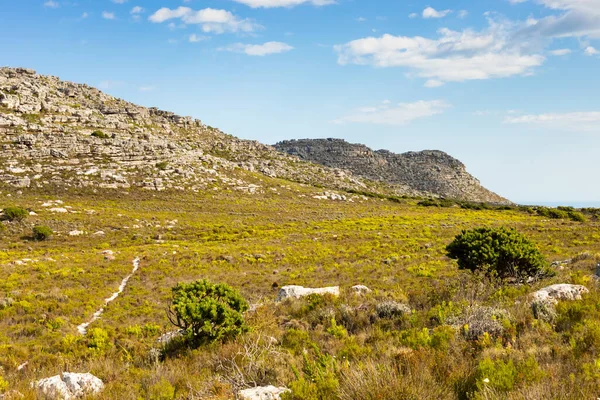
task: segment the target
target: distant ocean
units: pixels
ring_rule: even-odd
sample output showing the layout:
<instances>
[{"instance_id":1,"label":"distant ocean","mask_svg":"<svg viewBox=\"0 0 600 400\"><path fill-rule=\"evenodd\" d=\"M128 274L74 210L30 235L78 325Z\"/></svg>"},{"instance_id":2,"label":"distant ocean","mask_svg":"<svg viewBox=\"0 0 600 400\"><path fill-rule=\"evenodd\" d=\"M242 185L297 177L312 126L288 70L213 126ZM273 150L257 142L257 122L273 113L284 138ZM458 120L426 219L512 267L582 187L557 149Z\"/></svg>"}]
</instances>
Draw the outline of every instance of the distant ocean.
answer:
<instances>
[{"instance_id":1,"label":"distant ocean","mask_svg":"<svg viewBox=\"0 0 600 400\"><path fill-rule=\"evenodd\" d=\"M569 206L577 208L600 208L600 201L590 202L567 201L559 202L543 202L527 201L525 202L517 202L518 204L525 205L532 205L552 207L565 206Z\"/></svg>"}]
</instances>

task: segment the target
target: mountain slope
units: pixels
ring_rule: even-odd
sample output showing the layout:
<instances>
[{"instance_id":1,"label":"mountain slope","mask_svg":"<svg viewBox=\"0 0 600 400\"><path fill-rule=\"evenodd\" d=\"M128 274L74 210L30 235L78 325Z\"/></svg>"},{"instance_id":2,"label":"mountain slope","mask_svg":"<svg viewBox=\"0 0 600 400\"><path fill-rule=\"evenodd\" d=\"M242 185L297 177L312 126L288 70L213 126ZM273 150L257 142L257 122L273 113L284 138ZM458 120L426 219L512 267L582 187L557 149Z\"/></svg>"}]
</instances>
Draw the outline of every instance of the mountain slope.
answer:
<instances>
[{"instance_id":1,"label":"mountain slope","mask_svg":"<svg viewBox=\"0 0 600 400\"><path fill-rule=\"evenodd\" d=\"M360 177L408 187L414 191L431 193L445 197L470 201L497 203L506 203L507 200L481 186L479 181L467 172L465 165L458 160L441 151L425 151L396 154L386 150L374 151L366 146L359 144L352 144L340 139L306 139L280 142L275 145L278 150L301 158L305 160L322 164L329 167L345 169Z\"/></svg>"}]
</instances>

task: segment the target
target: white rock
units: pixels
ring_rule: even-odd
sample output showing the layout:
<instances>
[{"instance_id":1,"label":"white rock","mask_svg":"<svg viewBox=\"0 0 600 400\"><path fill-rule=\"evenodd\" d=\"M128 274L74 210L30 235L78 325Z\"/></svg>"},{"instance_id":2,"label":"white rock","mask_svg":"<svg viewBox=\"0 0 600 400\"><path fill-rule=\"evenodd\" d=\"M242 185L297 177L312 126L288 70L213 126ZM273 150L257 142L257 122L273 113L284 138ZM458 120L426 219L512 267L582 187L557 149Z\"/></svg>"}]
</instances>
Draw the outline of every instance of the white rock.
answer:
<instances>
[{"instance_id":1,"label":"white rock","mask_svg":"<svg viewBox=\"0 0 600 400\"><path fill-rule=\"evenodd\" d=\"M59 208L55 207L50 209L50 212L57 213L68 213L68 210L65 208Z\"/></svg>"},{"instance_id":2,"label":"white rock","mask_svg":"<svg viewBox=\"0 0 600 400\"><path fill-rule=\"evenodd\" d=\"M242 390L238 392L238 398L241 400L280 400L280 395L284 393L289 392L289 389L282 387L268 386Z\"/></svg>"},{"instance_id":3,"label":"white rock","mask_svg":"<svg viewBox=\"0 0 600 400\"><path fill-rule=\"evenodd\" d=\"M364 285L356 285L351 288L351 290L356 294L364 294L372 292L372 290L366 286Z\"/></svg>"},{"instance_id":4,"label":"white rock","mask_svg":"<svg viewBox=\"0 0 600 400\"><path fill-rule=\"evenodd\" d=\"M330 294L334 296L339 296L340 292L339 286L332 287L316 288L307 288L300 286L289 285L291 286L285 286L281 288L277 297L276 301L281 301L288 298L299 298L314 294L322 295L326 294Z\"/></svg>"},{"instance_id":5,"label":"white rock","mask_svg":"<svg viewBox=\"0 0 600 400\"><path fill-rule=\"evenodd\" d=\"M99 232L95 232L92 236L104 236L105 234L105 232L101 231L97 231Z\"/></svg>"},{"instance_id":6,"label":"white rock","mask_svg":"<svg viewBox=\"0 0 600 400\"><path fill-rule=\"evenodd\" d=\"M45 378L32 383L32 387L36 389L43 395L53 399L69 400L83 397L87 395L96 394L100 392L104 389L104 384L100 379L89 373L70 373L66 372L49 378Z\"/></svg>"},{"instance_id":7,"label":"white rock","mask_svg":"<svg viewBox=\"0 0 600 400\"><path fill-rule=\"evenodd\" d=\"M560 300L581 300L584 293L588 293L589 291L586 287L581 285L561 284L557 284L539 290L532 295L535 302L543 302L555 304Z\"/></svg>"},{"instance_id":8,"label":"white rock","mask_svg":"<svg viewBox=\"0 0 600 400\"><path fill-rule=\"evenodd\" d=\"M80 236L84 234L84 232L82 231L76 230L72 230L74 231L70 231L69 234L71 236Z\"/></svg>"}]
</instances>

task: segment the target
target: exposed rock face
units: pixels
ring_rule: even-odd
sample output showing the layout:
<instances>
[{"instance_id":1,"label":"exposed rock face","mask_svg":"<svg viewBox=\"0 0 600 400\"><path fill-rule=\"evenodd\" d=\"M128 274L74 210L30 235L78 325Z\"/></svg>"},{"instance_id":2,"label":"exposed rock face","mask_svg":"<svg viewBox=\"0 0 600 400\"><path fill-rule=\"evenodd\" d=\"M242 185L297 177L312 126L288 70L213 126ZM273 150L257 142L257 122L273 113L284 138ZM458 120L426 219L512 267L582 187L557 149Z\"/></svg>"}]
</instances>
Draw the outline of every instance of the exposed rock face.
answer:
<instances>
[{"instance_id":1,"label":"exposed rock face","mask_svg":"<svg viewBox=\"0 0 600 400\"><path fill-rule=\"evenodd\" d=\"M278 294L276 301L282 301L288 298L299 298L315 294L321 295L330 294L334 296L339 296L340 292L339 286L334 287L316 288L307 288L300 286L289 285L291 286L285 286L281 288Z\"/></svg>"},{"instance_id":2,"label":"exposed rock face","mask_svg":"<svg viewBox=\"0 0 600 400\"><path fill-rule=\"evenodd\" d=\"M0 182L20 188L55 186L105 188L119 188L140 187L150 190L181 190L232 189L252 194L260 192L261 188L246 179L256 179L254 173L342 190L359 189L398 194L410 194L401 187L381 187L344 171L319 166L278 152L273 148L257 142L237 139L190 117L183 117L154 108L145 108L113 97L87 85L62 81L56 77L39 75L31 70L20 68L0 68Z\"/></svg>"},{"instance_id":3,"label":"exposed rock face","mask_svg":"<svg viewBox=\"0 0 600 400\"><path fill-rule=\"evenodd\" d=\"M238 392L238 398L241 400L278 400L281 398L280 395L289 391L290 390L282 387L268 386L265 387L259 387L248 389L242 390Z\"/></svg>"},{"instance_id":4,"label":"exposed rock face","mask_svg":"<svg viewBox=\"0 0 600 400\"><path fill-rule=\"evenodd\" d=\"M455 199L478 202L501 203L508 203L507 200L482 187L479 181L467 172L464 164L445 153L440 151L432 151L410 152L402 154L396 154L386 150L374 151L366 146L359 144L352 144L340 139L306 139L280 142L273 146L278 150L305 160L318 163L333 168L339 168L350 171L357 176L401 186L410 191L422 192Z\"/></svg>"},{"instance_id":5,"label":"exposed rock face","mask_svg":"<svg viewBox=\"0 0 600 400\"><path fill-rule=\"evenodd\" d=\"M533 292L532 310L536 318L547 320L552 320L555 315L555 310L554 308L558 301L568 300L573 301L582 299L582 295L590 291L585 286L568 284L557 284L542 289L534 293Z\"/></svg>"},{"instance_id":6,"label":"exposed rock face","mask_svg":"<svg viewBox=\"0 0 600 400\"><path fill-rule=\"evenodd\" d=\"M40 393L48 398L52 399L69 400L99 393L104 389L104 384L100 379L88 373L70 373L66 372L52 377L42 379L32 384Z\"/></svg>"}]
</instances>

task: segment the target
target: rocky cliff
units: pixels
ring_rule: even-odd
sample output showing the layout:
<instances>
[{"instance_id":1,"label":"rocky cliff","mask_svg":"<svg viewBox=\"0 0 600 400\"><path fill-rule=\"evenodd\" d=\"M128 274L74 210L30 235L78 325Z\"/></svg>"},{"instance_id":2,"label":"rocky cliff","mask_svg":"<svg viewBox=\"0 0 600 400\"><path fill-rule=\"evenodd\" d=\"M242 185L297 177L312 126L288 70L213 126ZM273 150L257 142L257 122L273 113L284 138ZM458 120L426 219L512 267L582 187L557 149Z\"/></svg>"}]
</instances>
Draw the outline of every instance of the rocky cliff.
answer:
<instances>
[{"instance_id":1,"label":"rocky cliff","mask_svg":"<svg viewBox=\"0 0 600 400\"><path fill-rule=\"evenodd\" d=\"M339 168L350 171L355 175L368 179L406 187L414 191L432 193L444 197L469 201L497 203L506 203L507 200L481 186L479 181L467 172L465 165L458 160L441 151L432 151L410 152L402 154L396 154L386 150L374 151L366 146L359 144L352 144L340 139L305 139L280 142L274 146L278 150L305 160L318 163L331 168Z\"/></svg>"}]
</instances>

